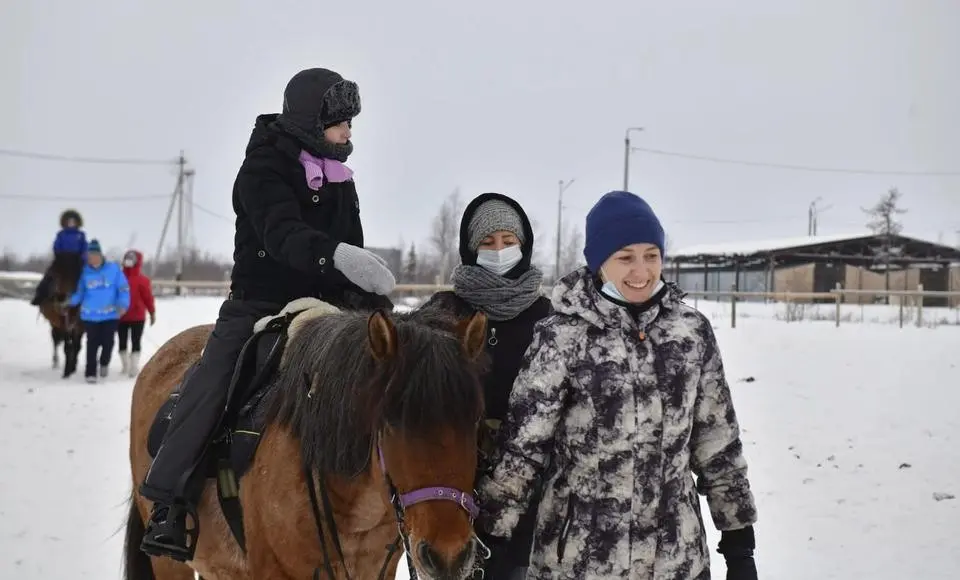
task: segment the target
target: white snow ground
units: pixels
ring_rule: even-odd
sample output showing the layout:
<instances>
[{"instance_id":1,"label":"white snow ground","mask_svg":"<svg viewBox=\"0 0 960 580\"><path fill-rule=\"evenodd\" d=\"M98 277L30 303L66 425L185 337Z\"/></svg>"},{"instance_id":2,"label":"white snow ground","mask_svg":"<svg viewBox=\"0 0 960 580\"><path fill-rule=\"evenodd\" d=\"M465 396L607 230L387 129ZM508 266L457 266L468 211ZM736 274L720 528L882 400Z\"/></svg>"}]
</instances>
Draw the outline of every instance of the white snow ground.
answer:
<instances>
[{"instance_id":1,"label":"white snow ground","mask_svg":"<svg viewBox=\"0 0 960 580\"><path fill-rule=\"evenodd\" d=\"M740 418L760 513L757 560L763 579L943 579L960 577L960 499L934 499L942 494L960 495L960 327L898 328L896 324L809 322L790 324L776 320L776 307L754 305L732 330L722 310L701 302L703 310L712 310ZM90 387L79 378L64 382L51 367L48 328L26 302L0 299L0 578L35 579L84 578L106 580L119 579L124 507L130 488L127 454L128 404L133 380L118 377ZM213 297L160 300L157 325L146 330L145 358L164 340L188 326L213 320L221 300ZM714 577L724 578L723 560L713 553ZM706 516L712 546L718 539ZM896 315L876 318L895 321Z\"/></svg>"}]
</instances>

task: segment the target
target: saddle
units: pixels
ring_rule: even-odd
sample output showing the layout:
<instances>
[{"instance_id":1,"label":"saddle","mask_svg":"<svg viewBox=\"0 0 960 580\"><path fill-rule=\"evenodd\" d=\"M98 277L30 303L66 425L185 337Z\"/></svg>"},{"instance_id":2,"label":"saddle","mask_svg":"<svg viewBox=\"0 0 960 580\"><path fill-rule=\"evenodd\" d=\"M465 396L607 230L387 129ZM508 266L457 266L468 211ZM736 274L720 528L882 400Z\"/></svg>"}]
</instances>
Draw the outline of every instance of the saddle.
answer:
<instances>
[{"instance_id":1,"label":"saddle","mask_svg":"<svg viewBox=\"0 0 960 580\"><path fill-rule=\"evenodd\" d=\"M253 335L247 340L236 362L228 393L228 404L219 428L207 450L203 463L203 484L209 479L216 479L219 502L229 525L241 548L245 545L239 491L240 481L251 465L266 423L267 404L277 370L283 366L285 346L305 322L318 316L339 312L338 308L315 298L300 298L289 303L276 315L263 318L255 324ZM157 412L148 434L147 449L151 458L155 456L163 442L173 412L179 400L182 386L198 367L196 363L185 372L181 381Z\"/></svg>"}]
</instances>

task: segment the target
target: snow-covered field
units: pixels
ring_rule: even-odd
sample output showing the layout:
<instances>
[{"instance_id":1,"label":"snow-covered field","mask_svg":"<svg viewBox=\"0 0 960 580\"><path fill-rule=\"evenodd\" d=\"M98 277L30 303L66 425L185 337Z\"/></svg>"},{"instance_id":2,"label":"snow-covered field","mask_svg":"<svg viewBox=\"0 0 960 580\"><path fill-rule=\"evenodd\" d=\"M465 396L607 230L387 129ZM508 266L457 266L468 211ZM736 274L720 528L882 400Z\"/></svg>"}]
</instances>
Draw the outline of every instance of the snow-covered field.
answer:
<instances>
[{"instance_id":1,"label":"snow-covered field","mask_svg":"<svg viewBox=\"0 0 960 580\"><path fill-rule=\"evenodd\" d=\"M737 329L730 329L728 305L699 301L715 322L741 421L760 513L757 558L762 577L773 579L943 579L960 577L960 498L960 445L960 326L897 328L896 309L868 310L880 313L864 318L885 324L814 321L787 324L777 319L784 306L740 305ZM0 579L119 579L124 509L130 488L126 440L132 379L110 378L106 383L88 387L79 377L65 383L51 367L48 327L24 301L0 299ZM147 358L163 341L185 327L214 320L220 298L161 299L156 326L147 329L144 348ZM715 578L724 578L722 558L713 553ZM711 544L719 537L710 529Z\"/></svg>"}]
</instances>

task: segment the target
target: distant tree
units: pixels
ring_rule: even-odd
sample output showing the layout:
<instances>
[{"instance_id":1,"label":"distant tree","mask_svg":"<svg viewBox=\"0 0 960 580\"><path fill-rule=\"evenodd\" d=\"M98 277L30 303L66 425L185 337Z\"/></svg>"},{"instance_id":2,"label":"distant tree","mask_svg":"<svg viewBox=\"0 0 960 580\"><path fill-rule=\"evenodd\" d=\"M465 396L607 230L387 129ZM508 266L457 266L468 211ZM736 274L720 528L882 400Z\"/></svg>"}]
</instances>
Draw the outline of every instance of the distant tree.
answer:
<instances>
[{"instance_id":1,"label":"distant tree","mask_svg":"<svg viewBox=\"0 0 960 580\"><path fill-rule=\"evenodd\" d=\"M584 237L582 229L565 223L563 230L563 236L561 242L560 263L559 274L561 278L585 264L585 259L583 255L584 245Z\"/></svg>"},{"instance_id":2,"label":"distant tree","mask_svg":"<svg viewBox=\"0 0 960 580\"><path fill-rule=\"evenodd\" d=\"M899 207L899 203L903 195L896 188L892 188L883 196L879 202L870 208L863 208L863 211L871 217L866 226L877 235L893 236L898 235L902 232L903 227L901 223L895 219L895 215L901 215L907 213L907 210Z\"/></svg>"},{"instance_id":3,"label":"distant tree","mask_svg":"<svg viewBox=\"0 0 960 580\"><path fill-rule=\"evenodd\" d=\"M419 283L419 267L415 244L411 243L404 265L404 273L403 275L406 283Z\"/></svg>"},{"instance_id":4,"label":"distant tree","mask_svg":"<svg viewBox=\"0 0 960 580\"><path fill-rule=\"evenodd\" d=\"M445 199L434 219L430 242L436 255L436 273L441 279L441 283L445 283L451 272L458 262L459 254L459 220L464 208L458 188Z\"/></svg>"},{"instance_id":5,"label":"distant tree","mask_svg":"<svg viewBox=\"0 0 960 580\"><path fill-rule=\"evenodd\" d=\"M895 219L895 216L904 214L908 211L899 207L902 195L897 188L892 188L885 194L877 204L870 208L862 208L871 217L866 226L876 235L883 236L883 246L879 258L884 262L885 290L890 291L890 264L893 251L892 245L893 237L899 235L902 231L903 227L901 223ZM891 296L887 295L887 303L889 304Z\"/></svg>"}]
</instances>

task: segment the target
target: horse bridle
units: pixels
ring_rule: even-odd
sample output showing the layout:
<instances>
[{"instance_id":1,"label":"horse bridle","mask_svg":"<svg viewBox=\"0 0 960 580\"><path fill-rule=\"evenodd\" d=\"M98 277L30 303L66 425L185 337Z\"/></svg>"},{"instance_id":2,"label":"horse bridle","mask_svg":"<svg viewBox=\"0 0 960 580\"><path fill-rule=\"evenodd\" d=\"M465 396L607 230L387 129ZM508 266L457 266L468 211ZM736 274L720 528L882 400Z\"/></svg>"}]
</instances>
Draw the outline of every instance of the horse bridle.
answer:
<instances>
[{"instance_id":1,"label":"horse bridle","mask_svg":"<svg viewBox=\"0 0 960 580\"><path fill-rule=\"evenodd\" d=\"M418 577L412 559L412 553L407 530L405 524L405 511L413 505L429 501L447 501L455 503L469 515L471 524L479 517L479 508L473 495L457 488L446 486L427 486L404 493L400 493L390 477L386 466L381 443L381 435L377 436L377 450L379 465L390 494L398 527L398 538L388 550L388 554L381 571L381 579L385 576L386 566L393 554L396 544L402 541L405 552L408 556L407 560L409 577L414 580Z\"/></svg>"},{"instance_id":2,"label":"horse bridle","mask_svg":"<svg viewBox=\"0 0 960 580\"><path fill-rule=\"evenodd\" d=\"M399 492L388 473L380 441L382 435L378 433L376 445L379 465L389 492L398 527L398 535L394 542L387 548L387 554L378 576L379 580L385 580L388 565L401 543L408 556L408 572L411 580L416 580L418 576L413 564L408 532L405 525L405 511L414 505L429 501L449 501L457 504L469 515L471 524L478 518L480 510L473 495L457 488L445 486L427 486L404 493ZM313 469L304 464L310 501L318 531L325 562L323 567L315 569L313 580L320 580L323 571L333 580L335 575L324 537L324 519L331 534L334 545L348 580L349 576L332 509L322 471L318 478L319 485L314 485ZM317 492L319 487L320 502L318 501ZM319 505L322 500L323 506L322 513Z\"/></svg>"},{"instance_id":3,"label":"horse bridle","mask_svg":"<svg viewBox=\"0 0 960 580\"><path fill-rule=\"evenodd\" d=\"M388 474L381 446L378 441L377 449L380 467L391 493L391 499L398 514L398 520L401 520L403 514L406 509L419 503L437 500L454 502L470 515L471 524L479 515L479 508L473 495L456 488L444 486L428 486L404 493L399 493Z\"/></svg>"}]
</instances>

